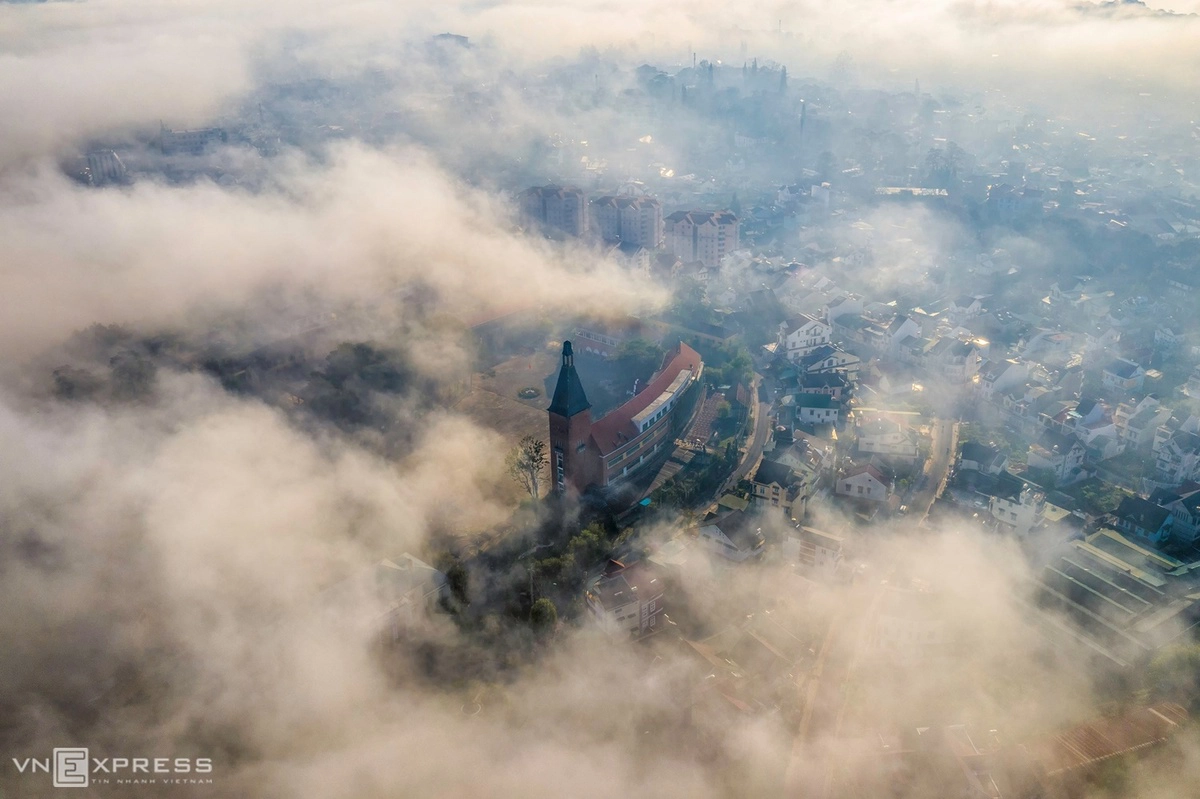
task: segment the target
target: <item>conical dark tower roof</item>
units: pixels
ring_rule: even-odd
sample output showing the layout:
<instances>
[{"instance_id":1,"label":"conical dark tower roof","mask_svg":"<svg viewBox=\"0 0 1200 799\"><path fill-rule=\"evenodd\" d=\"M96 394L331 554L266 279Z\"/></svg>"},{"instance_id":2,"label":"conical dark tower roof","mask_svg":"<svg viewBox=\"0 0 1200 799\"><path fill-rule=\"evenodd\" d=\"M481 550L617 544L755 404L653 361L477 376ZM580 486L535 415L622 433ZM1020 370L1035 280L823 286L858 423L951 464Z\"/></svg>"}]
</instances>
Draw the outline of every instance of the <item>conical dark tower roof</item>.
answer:
<instances>
[{"instance_id":1,"label":"conical dark tower roof","mask_svg":"<svg viewBox=\"0 0 1200 799\"><path fill-rule=\"evenodd\" d=\"M590 404L587 399L581 381L575 368L572 346L570 341L564 341L562 351L562 363L551 404L548 409L550 413L569 418L590 408Z\"/></svg>"}]
</instances>

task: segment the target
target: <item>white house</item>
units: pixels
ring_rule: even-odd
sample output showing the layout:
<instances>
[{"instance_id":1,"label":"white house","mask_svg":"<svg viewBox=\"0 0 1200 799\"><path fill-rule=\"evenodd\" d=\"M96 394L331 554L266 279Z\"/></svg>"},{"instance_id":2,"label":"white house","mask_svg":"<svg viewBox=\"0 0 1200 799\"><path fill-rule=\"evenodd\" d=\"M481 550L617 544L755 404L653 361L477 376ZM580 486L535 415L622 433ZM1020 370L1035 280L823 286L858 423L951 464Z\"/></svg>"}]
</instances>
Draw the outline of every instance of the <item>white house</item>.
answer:
<instances>
[{"instance_id":1,"label":"white house","mask_svg":"<svg viewBox=\"0 0 1200 799\"><path fill-rule=\"evenodd\" d=\"M1194 543L1200 530L1200 488L1183 488L1174 490L1158 489L1148 499L1171 512L1172 517L1171 536L1185 543Z\"/></svg>"},{"instance_id":2,"label":"white house","mask_svg":"<svg viewBox=\"0 0 1200 799\"><path fill-rule=\"evenodd\" d=\"M1101 401L1085 398L1077 403L1075 408L1067 410L1055 417L1064 433L1074 433L1086 447L1098 447L1102 438L1117 442L1121 437L1113 415L1107 405Z\"/></svg>"},{"instance_id":3,"label":"white house","mask_svg":"<svg viewBox=\"0 0 1200 799\"><path fill-rule=\"evenodd\" d=\"M1006 526L1021 536L1026 535L1043 522L1045 515L1045 494L1006 470L999 475L989 503L989 510L996 521Z\"/></svg>"},{"instance_id":4,"label":"white house","mask_svg":"<svg viewBox=\"0 0 1200 799\"><path fill-rule=\"evenodd\" d=\"M838 478L835 490L837 494L860 500L876 502L885 502L889 499L891 489L889 480L878 468L869 464L851 469Z\"/></svg>"},{"instance_id":5,"label":"white house","mask_svg":"<svg viewBox=\"0 0 1200 799\"><path fill-rule=\"evenodd\" d=\"M1200 481L1200 434L1189 430L1185 427L1156 440L1155 463L1160 479L1173 484L1180 484L1192 481Z\"/></svg>"},{"instance_id":6,"label":"white house","mask_svg":"<svg viewBox=\"0 0 1200 799\"><path fill-rule=\"evenodd\" d=\"M1107 518L1120 532L1162 544L1171 536L1174 518L1170 510L1140 496L1124 496L1117 509L1110 513Z\"/></svg>"},{"instance_id":7,"label":"white house","mask_svg":"<svg viewBox=\"0 0 1200 799\"><path fill-rule=\"evenodd\" d=\"M1115 346L1120 341L1121 335L1119 330L1109 325L1099 325L1089 330L1085 335L1085 350L1091 353L1098 353Z\"/></svg>"},{"instance_id":8,"label":"white house","mask_svg":"<svg viewBox=\"0 0 1200 799\"><path fill-rule=\"evenodd\" d=\"M1140 365L1126 359L1118 358L1104 367L1102 374L1102 382L1105 388L1118 391L1134 391L1142 388L1144 382L1145 372Z\"/></svg>"},{"instance_id":9,"label":"white house","mask_svg":"<svg viewBox=\"0 0 1200 799\"><path fill-rule=\"evenodd\" d=\"M1033 468L1051 470L1059 484L1068 484L1082 478L1082 469L1086 454L1086 449L1076 436L1062 433L1047 429L1042 434L1038 441L1031 444L1028 453L1028 467Z\"/></svg>"},{"instance_id":10,"label":"white house","mask_svg":"<svg viewBox=\"0 0 1200 799\"><path fill-rule=\"evenodd\" d=\"M651 276L651 251L642 245L626 241L611 246L608 251L609 256L630 270L648 277Z\"/></svg>"},{"instance_id":11,"label":"white house","mask_svg":"<svg viewBox=\"0 0 1200 799\"><path fill-rule=\"evenodd\" d=\"M1029 339L1022 352L1022 357L1030 360L1044 362L1061 362L1070 358L1074 341L1073 336L1068 332L1042 330Z\"/></svg>"},{"instance_id":12,"label":"white house","mask_svg":"<svg viewBox=\"0 0 1200 799\"><path fill-rule=\"evenodd\" d=\"M750 478L753 488L753 497L756 502L780 508L784 511L786 519L796 516L803 518L803 502L806 496L804 479L785 464L763 458ZM799 504L799 508L794 507Z\"/></svg>"},{"instance_id":13,"label":"white house","mask_svg":"<svg viewBox=\"0 0 1200 799\"><path fill-rule=\"evenodd\" d=\"M798 315L781 323L779 339L781 352L791 361L795 361L808 354L818 347L829 344L832 330L829 324L805 314Z\"/></svg>"},{"instance_id":14,"label":"white house","mask_svg":"<svg viewBox=\"0 0 1200 799\"><path fill-rule=\"evenodd\" d=\"M836 401L842 401L844 393L848 393L850 387L849 382L845 374L841 372L820 372L818 373L805 373L799 376L797 389L798 393L821 394L828 395Z\"/></svg>"},{"instance_id":15,"label":"white house","mask_svg":"<svg viewBox=\"0 0 1200 799\"><path fill-rule=\"evenodd\" d=\"M797 366L802 372L815 373L838 371L844 372L852 379L856 377L861 361L859 357L834 346L822 344L796 361Z\"/></svg>"},{"instance_id":16,"label":"white house","mask_svg":"<svg viewBox=\"0 0 1200 799\"><path fill-rule=\"evenodd\" d=\"M914 433L908 430L898 422L883 416L865 416L860 418L856 428L856 439L858 450L863 453L871 453L883 455L902 460L912 461L916 459L919 453L919 447Z\"/></svg>"},{"instance_id":17,"label":"white house","mask_svg":"<svg viewBox=\"0 0 1200 799\"><path fill-rule=\"evenodd\" d=\"M1162 407L1157 397L1151 395L1144 398L1134 407L1122 406L1117 417L1120 421L1119 430L1122 441L1129 447L1137 448L1150 447L1153 443L1156 431L1172 417L1172 410Z\"/></svg>"},{"instance_id":18,"label":"white house","mask_svg":"<svg viewBox=\"0 0 1200 799\"><path fill-rule=\"evenodd\" d=\"M1051 304L1059 305L1075 303L1082 297L1086 282L1077 278L1065 283L1065 287L1056 282L1051 285L1048 299Z\"/></svg>"},{"instance_id":19,"label":"white house","mask_svg":"<svg viewBox=\"0 0 1200 799\"><path fill-rule=\"evenodd\" d=\"M1074 408L1069 408L1064 414L1062 421L1066 426L1074 429L1100 421L1109 416L1109 408L1104 402L1096 399L1084 397L1075 403Z\"/></svg>"},{"instance_id":20,"label":"white house","mask_svg":"<svg viewBox=\"0 0 1200 799\"><path fill-rule=\"evenodd\" d=\"M746 512L736 510L702 525L696 531L698 538L713 552L732 561L740 562L762 555L766 543L761 529Z\"/></svg>"},{"instance_id":21,"label":"white house","mask_svg":"<svg viewBox=\"0 0 1200 799\"><path fill-rule=\"evenodd\" d=\"M836 452L832 441L817 438L795 430L792 434L795 440L791 444L776 448L771 454L772 460L781 463L798 472L810 472L818 477L821 473L833 468L836 463ZM810 488L813 480L809 480Z\"/></svg>"},{"instance_id":22,"label":"white house","mask_svg":"<svg viewBox=\"0 0 1200 799\"><path fill-rule=\"evenodd\" d=\"M1183 343L1185 337L1181 330L1178 326L1162 325L1158 325L1154 332L1154 341L1157 343L1173 346Z\"/></svg>"},{"instance_id":23,"label":"white house","mask_svg":"<svg viewBox=\"0 0 1200 799\"><path fill-rule=\"evenodd\" d=\"M831 396L824 394L797 393L793 399L797 423L805 424L830 424L837 425L839 420L840 406Z\"/></svg>"},{"instance_id":24,"label":"white house","mask_svg":"<svg viewBox=\"0 0 1200 799\"><path fill-rule=\"evenodd\" d=\"M864 309L863 295L850 293L848 294L840 294L832 298L826 306L826 320L831 322L844 315L851 314L862 314Z\"/></svg>"},{"instance_id":25,"label":"white house","mask_svg":"<svg viewBox=\"0 0 1200 799\"><path fill-rule=\"evenodd\" d=\"M652 564L642 561L627 566L619 561L611 560L602 575L593 582L586 592L586 602L593 614L610 633L640 638L652 634L661 628L660 619L665 610L664 595L664 582Z\"/></svg>"},{"instance_id":26,"label":"white house","mask_svg":"<svg viewBox=\"0 0 1200 799\"><path fill-rule=\"evenodd\" d=\"M1185 395L1194 399L1200 399L1200 364L1194 367L1187 381L1184 385L1182 390Z\"/></svg>"},{"instance_id":27,"label":"white house","mask_svg":"<svg viewBox=\"0 0 1200 799\"><path fill-rule=\"evenodd\" d=\"M895 348L908 338L920 338L922 331L920 325L907 315L898 314L887 327L887 344L890 350Z\"/></svg>"},{"instance_id":28,"label":"white house","mask_svg":"<svg viewBox=\"0 0 1200 799\"><path fill-rule=\"evenodd\" d=\"M990 399L997 394L1002 394L1024 384L1029 375L1029 368L1027 363L1013 359L999 361L986 361L980 365L978 376L978 388L981 396L985 399Z\"/></svg>"},{"instance_id":29,"label":"white house","mask_svg":"<svg viewBox=\"0 0 1200 799\"><path fill-rule=\"evenodd\" d=\"M936 340L925 350L924 357L928 369L935 370L951 381L961 384L974 381L974 377L978 374L982 360L979 348L972 340L963 340L947 337Z\"/></svg>"},{"instance_id":30,"label":"white house","mask_svg":"<svg viewBox=\"0 0 1200 799\"><path fill-rule=\"evenodd\" d=\"M965 295L952 300L947 310L948 315L957 320L961 320L979 315L982 311L982 304L979 298L973 296Z\"/></svg>"},{"instance_id":31,"label":"white house","mask_svg":"<svg viewBox=\"0 0 1200 799\"><path fill-rule=\"evenodd\" d=\"M832 574L837 570L843 559L843 536L805 526L799 526L789 531L781 547L781 553L786 561L802 565L826 574Z\"/></svg>"}]
</instances>

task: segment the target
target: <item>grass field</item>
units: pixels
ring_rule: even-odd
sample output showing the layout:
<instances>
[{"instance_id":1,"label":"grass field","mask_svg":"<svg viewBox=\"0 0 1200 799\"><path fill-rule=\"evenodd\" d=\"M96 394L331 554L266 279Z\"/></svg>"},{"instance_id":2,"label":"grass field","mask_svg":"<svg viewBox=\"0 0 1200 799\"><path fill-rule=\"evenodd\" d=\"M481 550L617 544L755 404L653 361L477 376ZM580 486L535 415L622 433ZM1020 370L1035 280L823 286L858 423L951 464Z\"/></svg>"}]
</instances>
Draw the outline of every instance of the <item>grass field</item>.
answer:
<instances>
[{"instance_id":1,"label":"grass field","mask_svg":"<svg viewBox=\"0 0 1200 799\"><path fill-rule=\"evenodd\" d=\"M555 354L547 352L515 357L498 365L487 373L477 373L471 376L470 390L453 406L456 411L470 418L482 427L495 431L504 438L506 451L527 435L546 440L548 434L546 408L549 403L543 388L545 377L555 369L557 362ZM539 389L539 396L526 400L519 399L518 392L529 385ZM513 481L509 498L515 504L523 498L519 487Z\"/></svg>"}]
</instances>

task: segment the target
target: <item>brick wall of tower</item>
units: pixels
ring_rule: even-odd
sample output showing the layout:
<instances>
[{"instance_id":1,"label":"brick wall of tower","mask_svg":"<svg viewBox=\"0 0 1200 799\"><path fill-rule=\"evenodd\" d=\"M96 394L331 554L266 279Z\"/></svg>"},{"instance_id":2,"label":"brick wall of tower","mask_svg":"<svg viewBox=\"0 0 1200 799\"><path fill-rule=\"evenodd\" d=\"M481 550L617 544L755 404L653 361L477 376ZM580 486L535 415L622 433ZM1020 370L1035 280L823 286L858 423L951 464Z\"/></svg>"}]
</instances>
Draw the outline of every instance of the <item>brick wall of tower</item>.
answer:
<instances>
[{"instance_id":1,"label":"brick wall of tower","mask_svg":"<svg viewBox=\"0 0 1200 799\"><path fill-rule=\"evenodd\" d=\"M590 484L603 484L602 462L598 454L590 444L591 418L590 410L584 410L569 419L554 413L549 414L550 467L551 484L555 490L560 490L559 469L561 459L563 489L581 494Z\"/></svg>"}]
</instances>

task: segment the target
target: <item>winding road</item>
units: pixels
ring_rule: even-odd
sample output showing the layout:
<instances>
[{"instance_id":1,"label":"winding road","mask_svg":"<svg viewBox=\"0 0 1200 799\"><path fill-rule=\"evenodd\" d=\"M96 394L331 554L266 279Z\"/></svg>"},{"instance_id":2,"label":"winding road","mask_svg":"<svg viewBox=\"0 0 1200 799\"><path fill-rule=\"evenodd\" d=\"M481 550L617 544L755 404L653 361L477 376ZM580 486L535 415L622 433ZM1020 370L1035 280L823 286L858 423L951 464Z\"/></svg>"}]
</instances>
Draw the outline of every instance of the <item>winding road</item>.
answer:
<instances>
[{"instance_id":1,"label":"winding road","mask_svg":"<svg viewBox=\"0 0 1200 799\"><path fill-rule=\"evenodd\" d=\"M751 471L758 464L768 439L770 419L770 412L773 404L769 401L760 401L750 409L755 421L752 437L748 443L738 466L719 492L718 496L733 487ZM755 374L752 386L753 393L761 400L758 392L763 380L761 375ZM766 399L771 400L770 395Z\"/></svg>"}]
</instances>

